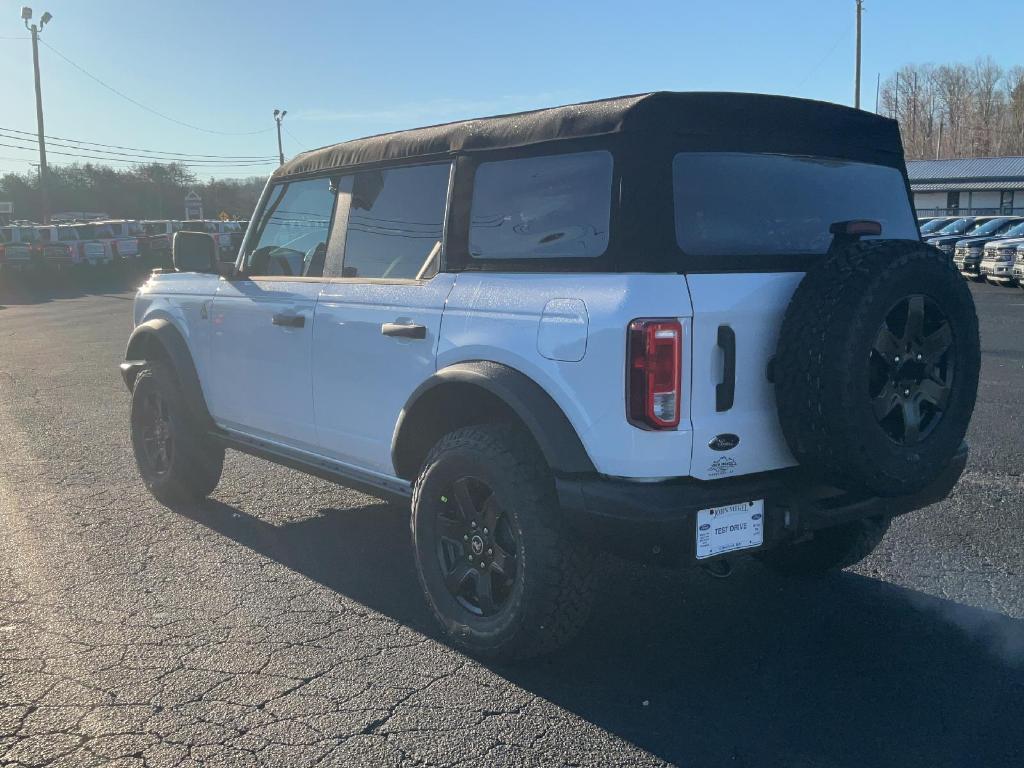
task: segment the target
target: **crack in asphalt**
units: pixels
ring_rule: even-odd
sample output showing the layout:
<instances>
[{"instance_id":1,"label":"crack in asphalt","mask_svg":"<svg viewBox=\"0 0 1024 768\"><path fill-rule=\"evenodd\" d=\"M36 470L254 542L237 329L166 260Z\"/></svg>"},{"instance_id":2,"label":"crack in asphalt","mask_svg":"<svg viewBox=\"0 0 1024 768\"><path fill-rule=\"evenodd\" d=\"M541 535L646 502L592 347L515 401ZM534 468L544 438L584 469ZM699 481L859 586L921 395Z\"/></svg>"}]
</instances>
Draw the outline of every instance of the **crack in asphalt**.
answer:
<instances>
[{"instance_id":1,"label":"crack in asphalt","mask_svg":"<svg viewBox=\"0 0 1024 768\"><path fill-rule=\"evenodd\" d=\"M5 311L0 388L0 765L23 766L477 766L710 766L1017 765L1024 748L1024 597L1020 589L1024 542L1015 511L1023 508L1021 416L1008 413L994 393L1024 382L1024 373L1008 367L988 370L974 426L980 439L967 475L947 502L899 519L879 550L854 570L813 584L787 582L744 560L727 582L607 560L602 602L580 641L554 657L509 667L482 664L439 642L412 572L406 510L245 456L229 454L222 483L208 503L170 510L153 501L136 477L127 433L127 396L115 374L130 321L130 302L85 295ZM1001 294L975 291L989 327L1007 325Z\"/></svg>"}]
</instances>

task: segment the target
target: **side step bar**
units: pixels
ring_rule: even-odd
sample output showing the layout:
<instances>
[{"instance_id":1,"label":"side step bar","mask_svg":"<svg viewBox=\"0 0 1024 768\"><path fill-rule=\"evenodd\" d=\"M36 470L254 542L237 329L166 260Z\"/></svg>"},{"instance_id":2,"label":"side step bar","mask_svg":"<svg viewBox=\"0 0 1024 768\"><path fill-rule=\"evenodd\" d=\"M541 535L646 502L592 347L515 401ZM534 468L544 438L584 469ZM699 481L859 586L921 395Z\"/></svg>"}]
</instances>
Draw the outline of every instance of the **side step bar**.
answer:
<instances>
[{"instance_id":1,"label":"side step bar","mask_svg":"<svg viewBox=\"0 0 1024 768\"><path fill-rule=\"evenodd\" d=\"M406 481L374 475L318 455L296 451L274 443L238 433L216 430L209 433L211 438L228 448L271 461L373 496L398 504L408 504L412 494L411 485Z\"/></svg>"}]
</instances>

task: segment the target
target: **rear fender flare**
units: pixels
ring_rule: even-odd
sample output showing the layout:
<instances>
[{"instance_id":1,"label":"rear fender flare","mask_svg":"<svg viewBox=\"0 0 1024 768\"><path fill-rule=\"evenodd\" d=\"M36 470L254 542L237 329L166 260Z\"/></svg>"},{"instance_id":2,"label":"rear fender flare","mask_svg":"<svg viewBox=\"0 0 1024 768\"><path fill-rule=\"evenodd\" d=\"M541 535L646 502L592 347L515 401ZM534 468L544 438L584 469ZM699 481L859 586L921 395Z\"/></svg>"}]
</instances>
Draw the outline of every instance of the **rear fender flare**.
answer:
<instances>
[{"instance_id":1,"label":"rear fender flare","mask_svg":"<svg viewBox=\"0 0 1024 768\"><path fill-rule=\"evenodd\" d=\"M451 365L439 371L420 384L410 397L399 415L392 441L392 462L398 476L411 480L417 473L429 447L423 445L423 434L439 437L452 429L466 424L455 423L449 428L435 422L445 416L434 413L432 406L445 389L472 387L500 401L503 411L510 412L519 420L533 438L549 466L558 474L592 473L596 470L577 432L561 408L543 388L525 374L506 365L490 361L469 361Z\"/></svg>"}]
</instances>

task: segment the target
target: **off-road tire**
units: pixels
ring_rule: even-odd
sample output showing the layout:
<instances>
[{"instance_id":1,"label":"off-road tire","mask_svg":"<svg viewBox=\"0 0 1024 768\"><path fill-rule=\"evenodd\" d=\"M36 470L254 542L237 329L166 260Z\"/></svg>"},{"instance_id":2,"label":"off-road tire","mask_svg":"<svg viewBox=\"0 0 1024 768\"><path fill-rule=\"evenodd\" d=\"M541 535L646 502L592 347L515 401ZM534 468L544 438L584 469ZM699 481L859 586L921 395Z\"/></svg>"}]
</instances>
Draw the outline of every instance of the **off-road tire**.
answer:
<instances>
[{"instance_id":1,"label":"off-road tire","mask_svg":"<svg viewBox=\"0 0 1024 768\"><path fill-rule=\"evenodd\" d=\"M131 439L138 469L144 483L154 497L167 505L198 500L206 497L216 488L221 476L224 458L224 448L212 442L188 411L173 368L159 359L148 363L136 376L132 394L131 421ZM169 465L164 471L156 471L146 451L143 422L146 400L153 393L165 403L171 438Z\"/></svg>"},{"instance_id":2,"label":"off-road tire","mask_svg":"<svg viewBox=\"0 0 1024 768\"><path fill-rule=\"evenodd\" d=\"M891 520L888 516L857 520L841 525L817 531L810 540L778 547L758 554L758 559L773 571L788 577L805 578L818 576L854 565L870 555L879 545L889 528Z\"/></svg>"},{"instance_id":3,"label":"off-road tire","mask_svg":"<svg viewBox=\"0 0 1024 768\"><path fill-rule=\"evenodd\" d=\"M475 656L500 661L512 661L547 653L566 645L587 621L593 597L594 559L592 551L578 540L561 518L550 470L533 442L513 425L489 424L462 428L443 437L430 452L415 483L413 492L411 525L418 578L430 610L451 643ZM517 580L504 607L495 617L476 616L464 607L444 588L442 567L436 554L435 538L430 532L430 518L438 514L438 504L456 478L475 477L488 484L519 539Z\"/></svg>"},{"instance_id":4,"label":"off-road tire","mask_svg":"<svg viewBox=\"0 0 1024 768\"><path fill-rule=\"evenodd\" d=\"M837 486L889 497L921 490L938 477L961 446L975 403L980 362L978 323L971 292L945 254L933 247L914 241L870 239L833 250L809 270L793 296L783 321L775 364L776 396L780 421L788 446L799 463L814 475ZM954 366L943 415L917 444L903 444L891 438L876 419L869 387L872 351L879 331L894 308L909 296L922 296L943 312L953 339L946 364Z\"/></svg>"}]
</instances>

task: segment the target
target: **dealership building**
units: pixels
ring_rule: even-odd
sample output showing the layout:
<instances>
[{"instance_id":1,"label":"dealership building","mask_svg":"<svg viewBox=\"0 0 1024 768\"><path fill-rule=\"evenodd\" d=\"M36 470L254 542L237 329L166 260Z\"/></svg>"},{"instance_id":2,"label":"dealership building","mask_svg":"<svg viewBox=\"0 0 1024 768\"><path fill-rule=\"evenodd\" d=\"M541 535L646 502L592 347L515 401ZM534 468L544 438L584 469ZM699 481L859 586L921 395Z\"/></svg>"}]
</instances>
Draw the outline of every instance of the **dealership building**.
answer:
<instances>
[{"instance_id":1,"label":"dealership building","mask_svg":"<svg viewBox=\"0 0 1024 768\"><path fill-rule=\"evenodd\" d=\"M1024 156L907 161L907 170L918 215L1024 213Z\"/></svg>"}]
</instances>

